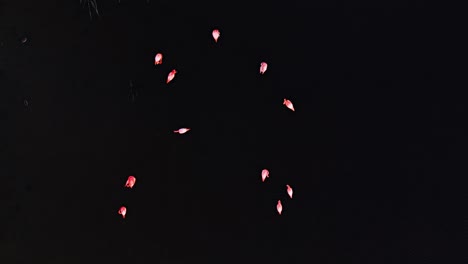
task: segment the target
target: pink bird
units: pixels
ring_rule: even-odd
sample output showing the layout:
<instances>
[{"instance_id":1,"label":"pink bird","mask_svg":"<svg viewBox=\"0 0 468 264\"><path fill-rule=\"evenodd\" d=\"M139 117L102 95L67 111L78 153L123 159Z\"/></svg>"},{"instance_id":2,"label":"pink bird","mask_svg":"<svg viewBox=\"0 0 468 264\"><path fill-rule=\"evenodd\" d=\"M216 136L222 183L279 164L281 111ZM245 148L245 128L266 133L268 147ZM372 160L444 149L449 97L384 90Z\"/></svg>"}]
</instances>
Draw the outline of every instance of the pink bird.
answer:
<instances>
[{"instance_id":1,"label":"pink bird","mask_svg":"<svg viewBox=\"0 0 468 264\"><path fill-rule=\"evenodd\" d=\"M293 111L295 111L294 107L291 101L287 99L284 99L283 104L287 106L286 107Z\"/></svg>"},{"instance_id":2,"label":"pink bird","mask_svg":"<svg viewBox=\"0 0 468 264\"><path fill-rule=\"evenodd\" d=\"M167 79L167 83L171 82L174 78L176 73L178 72L174 69L174 70L171 71L168 75Z\"/></svg>"},{"instance_id":3,"label":"pink bird","mask_svg":"<svg viewBox=\"0 0 468 264\"><path fill-rule=\"evenodd\" d=\"M260 73L263 74L266 72L268 66L266 62L262 62L260 65Z\"/></svg>"},{"instance_id":4,"label":"pink bird","mask_svg":"<svg viewBox=\"0 0 468 264\"><path fill-rule=\"evenodd\" d=\"M219 37L220 37L220 31L218 29L214 29L212 32L212 35L215 41L216 42L217 42Z\"/></svg>"},{"instance_id":5,"label":"pink bird","mask_svg":"<svg viewBox=\"0 0 468 264\"><path fill-rule=\"evenodd\" d=\"M154 61L155 65L163 64L162 63L163 55L161 53L157 53L159 54L156 54L155 59L155 63Z\"/></svg>"},{"instance_id":6,"label":"pink bird","mask_svg":"<svg viewBox=\"0 0 468 264\"><path fill-rule=\"evenodd\" d=\"M127 210L125 206L123 206L119 209L118 214L123 215L121 216L125 219L126 214Z\"/></svg>"},{"instance_id":7,"label":"pink bird","mask_svg":"<svg viewBox=\"0 0 468 264\"><path fill-rule=\"evenodd\" d=\"M190 128L181 128L179 129L174 131L174 133L183 134L184 134L190 130Z\"/></svg>"},{"instance_id":8,"label":"pink bird","mask_svg":"<svg viewBox=\"0 0 468 264\"><path fill-rule=\"evenodd\" d=\"M269 177L269 171L267 169L263 169L261 174L262 180L263 183L267 177L268 179Z\"/></svg>"},{"instance_id":9,"label":"pink bird","mask_svg":"<svg viewBox=\"0 0 468 264\"><path fill-rule=\"evenodd\" d=\"M287 189L287 192L291 199L292 199L293 193L293 189L289 186L291 185L286 185Z\"/></svg>"},{"instance_id":10,"label":"pink bird","mask_svg":"<svg viewBox=\"0 0 468 264\"><path fill-rule=\"evenodd\" d=\"M280 216L282 212L282 209L283 211L282 205L280 200L278 200L277 206L277 210L279 214Z\"/></svg>"},{"instance_id":11,"label":"pink bird","mask_svg":"<svg viewBox=\"0 0 468 264\"><path fill-rule=\"evenodd\" d=\"M136 178L133 176L129 176L126 182L125 187L132 188L133 188L134 184L135 186Z\"/></svg>"}]
</instances>

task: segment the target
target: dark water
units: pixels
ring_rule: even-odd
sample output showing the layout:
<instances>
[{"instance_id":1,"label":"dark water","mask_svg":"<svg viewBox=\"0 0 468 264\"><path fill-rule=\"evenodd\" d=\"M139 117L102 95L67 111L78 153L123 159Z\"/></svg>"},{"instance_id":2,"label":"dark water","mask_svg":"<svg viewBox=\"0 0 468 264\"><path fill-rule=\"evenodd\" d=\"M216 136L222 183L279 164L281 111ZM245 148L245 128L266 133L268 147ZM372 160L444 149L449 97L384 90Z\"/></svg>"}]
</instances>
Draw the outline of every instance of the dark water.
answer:
<instances>
[{"instance_id":1,"label":"dark water","mask_svg":"<svg viewBox=\"0 0 468 264\"><path fill-rule=\"evenodd\" d=\"M459 197L445 178L461 174L457 169L462 143L466 142L462 119L465 109L461 100L441 92L447 85L436 66L438 58L431 45L436 45L430 12L396 3L391 8L384 6L355 6L321 2L308 7L296 3L247 5L214 3L206 10L196 2L186 4L167 1L122 1L97 1L99 17L77 1L27 2L5 1L1 4L0 61L1 120L0 173L2 177L0 255L5 263L82 263L90 259L118 263L257 262L312 263L453 263L453 248L445 241L457 241L457 225L445 223L458 212L453 202ZM137 183L132 190L123 188L128 175L136 175ZM154 55L160 51L164 56L163 65L154 66ZM270 178L262 184L260 174L263 168L270 169ZM284 213L280 217L274 208L278 199L282 199ZM172 68L179 72L169 85L164 82ZM217 44L210 36L214 28L220 28L221 36ZM296 111L290 111L282 105L284 97L292 101ZM268 70L263 76L258 73L261 61L268 62ZM125 221L116 212L124 204L128 209ZM192 128L187 134L177 135L171 132L182 127ZM294 199L288 199L285 184L294 187Z\"/></svg>"}]
</instances>

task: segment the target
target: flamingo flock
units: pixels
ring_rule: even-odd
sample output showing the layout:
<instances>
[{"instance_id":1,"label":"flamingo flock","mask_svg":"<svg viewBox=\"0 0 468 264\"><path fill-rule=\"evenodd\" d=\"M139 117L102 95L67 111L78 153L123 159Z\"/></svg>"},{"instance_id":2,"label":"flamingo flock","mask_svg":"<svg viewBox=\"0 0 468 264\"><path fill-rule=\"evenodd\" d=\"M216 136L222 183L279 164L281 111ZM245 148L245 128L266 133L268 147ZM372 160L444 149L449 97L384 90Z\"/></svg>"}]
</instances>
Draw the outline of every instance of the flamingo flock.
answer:
<instances>
[{"instance_id":1,"label":"flamingo flock","mask_svg":"<svg viewBox=\"0 0 468 264\"><path fill-rule=\"evenodd\" d=\"M136 182L136 177L132 175L128 177L124 187L132 189ZM156 53L154 60L154 65L161 65L163 62L163 53ZM261 172L261 179L263 183L270 177L270 173L268 169L263 169ZM290 111L296 112L292 102L288 99L284 98L283 103ZM166 84L168 84L176 77L177 72L174 68L167 76ZM214 29L212 32L212 36L216 44L221 35L219 29ZM261 62L259 71L261 75L264 75L267 70L268 66L267 62ZM126 206L121 206L118 211L118 213L124 219L126 218L127 210ZM279 215L281 215L283 211L283 205L280 198L277 202L276 209ZM172 131L176 134L184 134L190 131L190 128L179 128L179 129ZM293 191L292 187L288 184L286 184L286 193L292 200L293 196Z\"/></svg>"}]
</instances>

